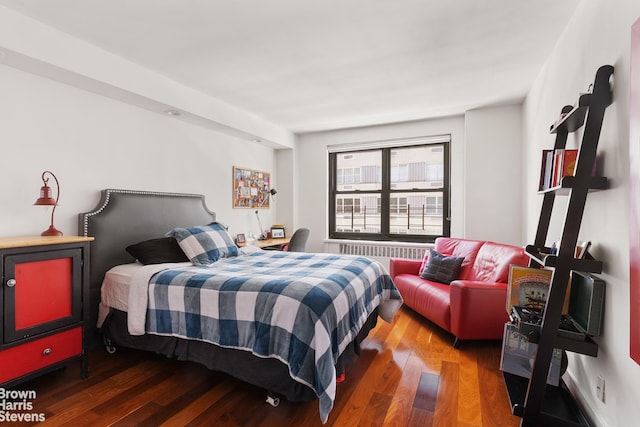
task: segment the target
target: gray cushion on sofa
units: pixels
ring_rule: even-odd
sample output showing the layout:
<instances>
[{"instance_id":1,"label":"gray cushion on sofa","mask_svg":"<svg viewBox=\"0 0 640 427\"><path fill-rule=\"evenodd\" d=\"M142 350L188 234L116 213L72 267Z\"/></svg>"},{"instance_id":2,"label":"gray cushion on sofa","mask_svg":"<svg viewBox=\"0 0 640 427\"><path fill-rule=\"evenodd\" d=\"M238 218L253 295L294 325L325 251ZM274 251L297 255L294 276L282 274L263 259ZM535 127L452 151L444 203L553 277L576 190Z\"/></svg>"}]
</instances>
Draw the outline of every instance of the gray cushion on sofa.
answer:
<instances>
[{"instance_id":1,"label":"gray cushion on sofa","mask_svg":"<svg viewBox=\"0 0 640 427\"><path fill-rule=\"evenodd\" d=\"M458 278L461 267L465 257L456 257L443 255L432 249L424 269L420 277L425 279L442 283L449 284Z\"/></svg>"}]
</instances>

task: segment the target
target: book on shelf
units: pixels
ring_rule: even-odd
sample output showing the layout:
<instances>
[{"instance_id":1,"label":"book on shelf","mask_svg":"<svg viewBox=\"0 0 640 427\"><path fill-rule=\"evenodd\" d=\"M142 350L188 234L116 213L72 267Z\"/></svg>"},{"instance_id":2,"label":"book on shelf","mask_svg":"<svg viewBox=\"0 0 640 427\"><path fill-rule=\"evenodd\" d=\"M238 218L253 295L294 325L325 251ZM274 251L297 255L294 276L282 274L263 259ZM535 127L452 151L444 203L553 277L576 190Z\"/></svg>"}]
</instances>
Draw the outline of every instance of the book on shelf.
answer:
<instances>
[{"instance_id":1,"label":"book on shelf","mask_svg":"<svg viewBox=\"0 0 640 427\"><path fill-rule=\"evenodd\" d=\"M574 176L576 163L577 159L578 151L577 149L559 149L555 151L554 155L557 159L557 165L556 163L557 170L554 176L555 178L552 187L561 186L562 178L566 176Z\"/></svg>"},{"instance_id":2,"label":"book on shelf","mask_svg":"<svg viewBox=\"0 0 640 427\"><path fill-rule=\"evenodd\" d=\"M539 187L539 191L544 191L552 188L561 186L563 178L567 176L574 176L578 157L578 149L552 149L554 150L545 149L542 153ZM592 175L596 174L595 162Z\"/></svg>"},{"instance_id":3,"label":"book on shelf","mask_svg":"<svg viewBox=\"0 0 640 427\"><path fill-rule=\"evenodd\" d=\"M546 149L542 151L541 171L540 176L539 191L548 190L551 186L551 179L553 168L553 160L554 150L550 149Z\"/></svg>"}]
</instances>

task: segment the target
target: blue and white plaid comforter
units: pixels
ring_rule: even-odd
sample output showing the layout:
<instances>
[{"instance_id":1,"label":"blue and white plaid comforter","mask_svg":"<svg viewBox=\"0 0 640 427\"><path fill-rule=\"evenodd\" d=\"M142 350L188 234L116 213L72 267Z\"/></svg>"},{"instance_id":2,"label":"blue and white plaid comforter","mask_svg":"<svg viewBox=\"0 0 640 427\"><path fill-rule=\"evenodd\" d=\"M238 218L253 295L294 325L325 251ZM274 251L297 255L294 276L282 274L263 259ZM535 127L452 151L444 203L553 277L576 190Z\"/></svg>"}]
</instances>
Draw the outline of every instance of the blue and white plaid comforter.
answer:
<instances>
[{"instance_id":1,"label":"blue and white plaid comforter","mask_svg":"<svg viewBox=\"0 0 640 427\"><path fill-rule=\"evenodd\" d=\"M149 296L146 328L148 333L173 336L210 342L223 347L247 350L260 357L275 357L288 365L292 378L312 388L319 397L320 415L322 422L326 422L335 397L336 377L335 365L339 356L349 343L353 341L363 324L376 307L380 307L380 316L389 323L403 301L390 277L379 263L363 257L342 255L297 253L270 251L257 251L249 254L220 260L210 267L186 267L170 269L154 274L149 283Z\"/></svg>"}]
</instances>

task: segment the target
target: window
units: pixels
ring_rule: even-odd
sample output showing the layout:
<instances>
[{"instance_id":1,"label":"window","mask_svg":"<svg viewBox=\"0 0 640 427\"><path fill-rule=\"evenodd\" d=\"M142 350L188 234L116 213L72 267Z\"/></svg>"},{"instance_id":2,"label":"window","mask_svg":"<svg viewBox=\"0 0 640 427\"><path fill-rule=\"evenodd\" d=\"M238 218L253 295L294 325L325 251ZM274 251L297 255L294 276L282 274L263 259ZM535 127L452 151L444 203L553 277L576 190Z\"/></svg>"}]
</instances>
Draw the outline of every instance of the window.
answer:
<instances>
[{"instance_id":1,"label":"window","mask_svg":"<svg viewBox=\"0 0 640 427\"><path fill-rule=\"evenodd\" d=\"M432 241L439 236L450 236L449 209L449 135L415 140L374 143L361 147L336 146L329 149L330 187L329 220L331 238L382 240Z\"/></svg>"}]
</instances>

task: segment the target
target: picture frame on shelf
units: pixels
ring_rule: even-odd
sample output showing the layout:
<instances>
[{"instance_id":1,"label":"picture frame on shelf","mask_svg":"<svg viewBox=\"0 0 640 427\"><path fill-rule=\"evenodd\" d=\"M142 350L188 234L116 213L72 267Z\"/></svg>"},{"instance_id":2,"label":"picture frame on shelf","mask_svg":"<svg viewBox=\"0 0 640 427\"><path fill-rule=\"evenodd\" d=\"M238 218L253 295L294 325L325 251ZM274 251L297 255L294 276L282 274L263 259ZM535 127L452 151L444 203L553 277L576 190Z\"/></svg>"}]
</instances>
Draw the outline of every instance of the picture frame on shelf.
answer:
<instances>
[{"instance_id":1,"label":"picture frame on shelf","mask_svg":"<svg viewBox=\"0 0 640 427\"><path fill-rule=\"evenodd\" d=\"M272 227L271 230L271 237L275 239L278 238L285 238L285 230L284 228L276 227Z\"/></svg>"},{"instance_id":2,"label":"picture frame on shelf","mask_svg":"<svg viewBox=\"0 0 640 427\"><path fill-rule=\"evenodd\" d=\"M246 239L245 234L241 233L236 235L236 242L239 243L245 243L246 241Z\"/></svg>"},{"instance_id":3,"label":"picture frame on shelf","mask_svg":"<svg viewBox=\"0 0 640 427\"><path fill-rule=\"evenodd\" d=\"M575 256L575 258L579 259L583 259L591 245L591 241L578 241L576 245Z\"/></svg>"}]
</instances>

